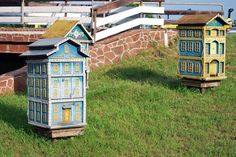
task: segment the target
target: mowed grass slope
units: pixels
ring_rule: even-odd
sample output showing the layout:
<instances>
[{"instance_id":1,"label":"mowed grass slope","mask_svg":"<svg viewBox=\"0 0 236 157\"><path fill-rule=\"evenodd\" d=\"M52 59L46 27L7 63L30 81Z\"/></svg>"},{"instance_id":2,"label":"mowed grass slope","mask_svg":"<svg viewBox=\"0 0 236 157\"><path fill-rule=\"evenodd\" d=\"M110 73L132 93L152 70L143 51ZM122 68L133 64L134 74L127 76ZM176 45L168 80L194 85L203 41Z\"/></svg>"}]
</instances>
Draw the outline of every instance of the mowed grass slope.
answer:
<instances>
[{"instance_id":1,"label":"mowed grass slope","mask_svg":"<svg viewBox=\"0 0 236 157\"><path fill-rule=\"evenodd\" d=\"M183 156L208 156L206 157L215 156L236 156L236 48L236 36L228 36L227 73L228 78L222 82L220 87L208 91L204 94L201 94L198 89L189 89L182 86L176 76L177 59L168 55L162 58L155 57L151 52L143 52L138 56L130 59L119 64L93 71L90 76L90 85L87 97L87 121L88 125L83 136L60 140L53 142L34 133L32 127L27 124L27 119L26 115L27 107L27 98L25 94L0 97L0 156L54 156L58 157L63 156L158 156L174 156L178 157ZM163 50L172 54L174 50Z\"/></svg>"}]
</instances>

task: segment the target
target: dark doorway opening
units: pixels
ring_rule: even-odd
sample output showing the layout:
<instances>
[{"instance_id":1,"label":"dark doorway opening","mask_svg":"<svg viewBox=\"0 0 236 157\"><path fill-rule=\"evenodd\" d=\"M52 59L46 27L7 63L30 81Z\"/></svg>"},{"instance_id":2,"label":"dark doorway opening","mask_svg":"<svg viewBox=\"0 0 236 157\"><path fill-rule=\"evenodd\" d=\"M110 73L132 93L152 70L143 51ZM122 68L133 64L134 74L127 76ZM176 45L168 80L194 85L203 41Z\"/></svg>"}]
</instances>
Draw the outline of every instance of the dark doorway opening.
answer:
<instances>
[{"instance_id":1,"label":"dark doorway opening","mask_svg":"<svg viewBox=\"0 0 236 157\"><path fill-rule=\"evenodd\" d=\"M0 53L0 74L3 74L11 71L16 70L25 66L26 66L25 59L21 57L18 56L21 54L9 53Z\"/></svg>"}]
</instances>

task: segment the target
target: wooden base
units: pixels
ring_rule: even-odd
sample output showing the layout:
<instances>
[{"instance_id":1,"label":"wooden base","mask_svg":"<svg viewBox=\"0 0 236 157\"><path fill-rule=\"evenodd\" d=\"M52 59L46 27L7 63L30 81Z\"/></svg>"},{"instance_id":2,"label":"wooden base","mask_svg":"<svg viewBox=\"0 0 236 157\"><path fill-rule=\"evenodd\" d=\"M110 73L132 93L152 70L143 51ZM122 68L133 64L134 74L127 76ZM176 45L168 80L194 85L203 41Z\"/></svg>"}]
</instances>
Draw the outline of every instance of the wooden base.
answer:
<instances>
[{"instance_id":1,"label":"wooden base","mask_svg":"<svg viewBox=\"0 0 236 157\"><path fill-rule=\"evenodd\" d=\"M56 129L50 129L52 130L48 129L39 127L35 127L36 132L41 135L54 139L55 138L60 138L69 137L83 135L85 127L68 128Z\"/></svg>"},{"instance_id":2,"label":"wooden base","mask_svg":"<svg viewBox=\"0 0 236 157\"><path fill-rule=\"evenodd\" d=\"M219 80L211 81L204 81L198 80L186 79L182 79L182 84L189 87L195 87L200 89L201 93L205 92L205 90L209 88L218 87L220 85L220 81Z\"/></svg>"}]
</instances>

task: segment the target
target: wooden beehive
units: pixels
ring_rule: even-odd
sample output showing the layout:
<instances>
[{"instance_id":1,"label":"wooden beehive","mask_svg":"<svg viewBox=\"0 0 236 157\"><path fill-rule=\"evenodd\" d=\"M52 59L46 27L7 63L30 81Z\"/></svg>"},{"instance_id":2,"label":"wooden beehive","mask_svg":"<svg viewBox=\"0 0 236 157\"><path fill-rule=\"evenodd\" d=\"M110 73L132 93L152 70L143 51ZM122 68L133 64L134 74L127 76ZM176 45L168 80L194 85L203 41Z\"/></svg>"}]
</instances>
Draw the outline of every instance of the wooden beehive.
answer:
<instances>
[{"instance_id":1,"label":"wooden beehive","mask_svg":"<svg viewBox=\"0 0 236 157\"><path fill-rule=\"evenodd\" d=\"M89 44L94 43L93 38L84 26L83 24L79 23L79 21L75 20L56 20L48 29L42 36L42 38L56 38L69 37L74 39L79 42L81 47L81 51L86 54L89 55ZM86 65L85 69L86 75L86 87L88 87L88 77L90 69L89 68L88 64L88 60L86 60Z\"/></svg>"},{"instance_id":2,"label":"wooden beehive","mask_svg":"<svg viewBox=\"0 0 236 157\"><path fill-rule=\"evenodd\" d=\"M178 71L178 75L180 78L196 80L206 81L218 81L226 78L225 73L226 37L226 33L227 23L220 15L214 14L202 14L198 15L184 15L181 19L177 21L178 25L178 48L179 52Z\"/></svg>"},{"instance_id":3,"label":"wooden beehive","mask_svg":"<svg viewBox=\"0 0 236 157\"><path fill-rule=\"evenodd\" d=\"M29 51L21 55L27 58L27 68L28 96L28 123L38 127L42 130L48 131L50 135L49 136L54 138L57 137L72 136L77 135L73 132L68 132L71 128L80 130L85 127L86 123L86 79L85 68L87 55L81 52L79 43L73 39L69 38L50 38L46 39L41 39L29 45ZM67 131L66 134L60 133L60 130Z\"/></svg>"}]
</instances>

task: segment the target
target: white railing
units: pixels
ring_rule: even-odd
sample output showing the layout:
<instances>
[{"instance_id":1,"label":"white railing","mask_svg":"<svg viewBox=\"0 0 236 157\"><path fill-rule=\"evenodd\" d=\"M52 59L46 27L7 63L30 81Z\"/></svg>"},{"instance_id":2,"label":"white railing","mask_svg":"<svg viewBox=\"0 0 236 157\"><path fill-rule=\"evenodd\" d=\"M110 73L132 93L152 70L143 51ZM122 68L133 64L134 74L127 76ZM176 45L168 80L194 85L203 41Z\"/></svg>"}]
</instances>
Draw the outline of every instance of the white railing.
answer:
<instances>
[{"instance_id":1,"label":"white railing","mask_svg":"<svg viewBox=\"0 0 236 157\"><path fill-rule=\"evenodd\" d=\"M103 25L116 22L132 16L135 15L143 13L147 13L158 14L162 13L163 15L164 11L164 7L158 7L142 6L138 6L140 7L135 7L135 8L124 11L119 13L102 18L100 18L97 22L96 26L98 27Z\"/></svg>"},{"instance_id":2,"label":"white railing","mask_svg":"<svg viewBox=\"0 0 236 157\"><path fill-rule=\"evenodd\" d=\"M97 28L107 24L113 24L118 22L122 20L123 21L126 21L119 25L111 27L96 33L95 40L97 41L105 38L119 33L130 29L140 25L164 25L164 19L152 18L136 18L130 21L128 19L127 21L124 20L135 15L142 14L164 14L164 8L162 7L144 6L141 6L137 7L121 12L102 18L97 19L96 25L95 27Z\"/></svg>"},{"instance_id":3,"label":"white railing","mask_svg":"<svg viewBox=\"0 0 236 157\"><path fill-rule=\"evenodd\" d=\"M46 24L50 24L59 19L73 20L77 20L86 25L90 25L92 22L91 14L91 10L92 6L22 6L20 7L0 7L0 23L25 23ZM140 25L164 25L164 19L154 18L145 18L141 16L136 15L149 14L164 14L164 7L148 6L138 6L140 7L128 8L122 8L122 7L111 10L109 15L103 18L99 17L98 19L96 16L96 26L94 22L93 26L99 30L99 28L106 29L101 31L96 31L94 35L96 41L100 40L105 38L119 33L130 29ZM114 25L110 28L105 26L107 25ZM67 15L65 18L65 14Z\"/></svg>"},{"instance_id":4,"label":"white railing","mask_svg":"<svg viewBox=\"0 0 236 157\"><path fill-rule=\"evenodd\" d=\"M91 6L26 6L22 7L0 7L0 16L1 14L0 21L2 23L51 23L58 19L78 20L82 23L89 24L91 23L91 19L89 15L91 11ZM65 13L67 13L67 17L64 17Z\"/></svg>"},{"instance_id":5,"label":"white railing","mask_svg":"<svg viewBox=\"0 0 236 157\"><path fill-rule=\"evenodd\" d=\"M96 33L96 41L100 40L105 38L119 33L124 31L128 30L137 26L144 25L164 25L164 19L145 18L137 18L133 20L116 26L110 28Z\"/></svg>"}]
</instances>

